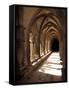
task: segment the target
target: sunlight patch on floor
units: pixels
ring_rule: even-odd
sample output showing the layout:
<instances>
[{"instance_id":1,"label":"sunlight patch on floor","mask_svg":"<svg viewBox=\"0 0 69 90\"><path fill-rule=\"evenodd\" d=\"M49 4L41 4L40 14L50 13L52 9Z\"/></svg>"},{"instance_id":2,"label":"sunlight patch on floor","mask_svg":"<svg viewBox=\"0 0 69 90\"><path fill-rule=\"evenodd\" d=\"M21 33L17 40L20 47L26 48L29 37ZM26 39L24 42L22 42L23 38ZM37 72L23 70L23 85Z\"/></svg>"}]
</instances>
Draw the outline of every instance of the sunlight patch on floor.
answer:
<instances>
[{"instance_id":1,"label":"sunlight patch on floor","mask_svg":"<svg viewBox=\"0 0 69 90\"><path fill-rule=\"evenodd\" d=\"M58 52L57 53L55 52L53 53L49 56L49 57L44 63L38 71L44 73L58 76L62 76L62 72L61 69L63 68L61 64L63 62L60 60L60 56Z\"/></svg>"}]
</instances>

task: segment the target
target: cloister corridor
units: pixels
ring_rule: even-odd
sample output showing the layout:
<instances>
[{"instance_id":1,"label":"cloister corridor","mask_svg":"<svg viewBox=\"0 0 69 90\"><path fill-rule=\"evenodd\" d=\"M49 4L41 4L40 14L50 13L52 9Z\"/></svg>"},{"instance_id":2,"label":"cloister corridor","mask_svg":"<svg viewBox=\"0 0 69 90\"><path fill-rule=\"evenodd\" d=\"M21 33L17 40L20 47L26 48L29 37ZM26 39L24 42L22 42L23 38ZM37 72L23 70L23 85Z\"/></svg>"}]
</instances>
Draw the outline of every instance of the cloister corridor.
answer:
<instances>
[{"instance_id":1,"label":"cloister corridor","mask_svg":"<svg viewBox=\"0 0 69 90\"><path fill-rule=\"evenodd\" d=\"M67 40L66 41L67 36L66 31L66 21L65 23L66 18L66 14L65 9L44 8L40 8L22 7L16 7L16 26L16 38L15 36L16 42L15 50L16 54L16 67L15 65L16 72L15 70L16 76L16 83L19 84L23 83L21 84L27 83L25 84L32 83L49 82L61 82L66 80L67 66L67 60L66 62L67 57L66 54L67 50L66 46Z\"/></svg>"}]
</instances>

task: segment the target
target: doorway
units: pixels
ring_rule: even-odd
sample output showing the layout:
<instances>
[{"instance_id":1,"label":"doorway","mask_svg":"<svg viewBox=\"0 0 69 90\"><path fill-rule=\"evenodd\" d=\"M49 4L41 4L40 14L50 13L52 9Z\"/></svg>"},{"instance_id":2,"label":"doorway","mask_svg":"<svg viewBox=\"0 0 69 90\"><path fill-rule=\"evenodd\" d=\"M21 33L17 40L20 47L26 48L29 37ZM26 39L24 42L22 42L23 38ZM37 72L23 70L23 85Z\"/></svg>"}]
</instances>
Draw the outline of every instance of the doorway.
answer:
<instances>
[{"instance_id":1,"label":"doorway","mask_svg":"<svg viewBox=\"0 0 69 90\"><path fill-rule=\"evenodd\" d=\"M51 51L54 52L59 52L59 43L58 39L54 38L53 38L51 42Z\"/></svg>"}]
</instances>

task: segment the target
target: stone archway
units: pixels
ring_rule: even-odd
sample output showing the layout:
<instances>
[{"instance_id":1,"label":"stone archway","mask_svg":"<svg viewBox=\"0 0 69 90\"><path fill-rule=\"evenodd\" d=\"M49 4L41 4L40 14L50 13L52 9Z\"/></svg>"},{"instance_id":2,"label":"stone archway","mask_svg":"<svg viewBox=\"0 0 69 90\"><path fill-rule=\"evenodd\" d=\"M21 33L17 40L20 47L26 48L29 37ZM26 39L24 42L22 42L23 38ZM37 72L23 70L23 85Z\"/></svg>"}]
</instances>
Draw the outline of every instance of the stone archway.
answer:
<instances>
[{"instance_id":1,"label":"stone archway","mask_svg":"<svg viewBox=\"0 0 69 90\"><path fill-rule=\"evenodd\" d=\"M55 37L59 38L59 44L60 42L59 47L62 48L64 47L61 47L61 43L60 43L63 36L62 35L63 32L62 31L61 24L59 18L54 14L50 12L51 13L48 13L44 12L46 13L42 12L44 13L39 12L37 16L35 13L35 16L33 15L31 20L30 21L28 30L29 32L29 36L31 32L33 37L33 38L32 42L33 40L32 44L30 43L32 45L35 45L35 52L33 56L32 54L33 57L36 53L37 58L36 56L36 59L40 58L40 56L44 55L50 51L51 51L50 46L51 43L52 45L51 41L51 37L52 38L55 36ZM62 53L62 52L59 48L60 53ZM31 53L31 49L29 48L30 49L30 53ZM32 48L33 49L34 51L34 48ZM40 13L42 14L39 14ZM53 35L54 33L54 36ZM33 43L34 41L34 44Z\"/></svg>"}]
</instances>

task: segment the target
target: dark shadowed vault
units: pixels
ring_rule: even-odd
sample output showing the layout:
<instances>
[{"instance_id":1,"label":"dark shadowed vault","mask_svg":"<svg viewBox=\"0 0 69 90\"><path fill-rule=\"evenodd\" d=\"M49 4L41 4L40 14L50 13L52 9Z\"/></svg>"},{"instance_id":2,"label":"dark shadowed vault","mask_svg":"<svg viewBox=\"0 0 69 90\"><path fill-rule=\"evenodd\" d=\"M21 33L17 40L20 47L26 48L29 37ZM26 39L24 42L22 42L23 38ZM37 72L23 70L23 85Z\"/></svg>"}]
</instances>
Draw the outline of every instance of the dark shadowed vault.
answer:
<instances>
[{"instance_id":1,"label":"dark shadowed vault","mask_svg":"<svg viewBox=\"0 0 69 90\"><path fill-rule=\"evenodd\" d=\"M51 42L51 51L54 52L59 52L59 42L55 37Z\"/></svg>"}]
</instances>

